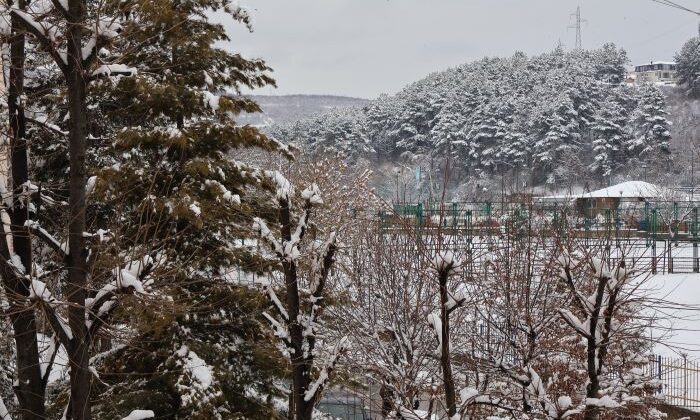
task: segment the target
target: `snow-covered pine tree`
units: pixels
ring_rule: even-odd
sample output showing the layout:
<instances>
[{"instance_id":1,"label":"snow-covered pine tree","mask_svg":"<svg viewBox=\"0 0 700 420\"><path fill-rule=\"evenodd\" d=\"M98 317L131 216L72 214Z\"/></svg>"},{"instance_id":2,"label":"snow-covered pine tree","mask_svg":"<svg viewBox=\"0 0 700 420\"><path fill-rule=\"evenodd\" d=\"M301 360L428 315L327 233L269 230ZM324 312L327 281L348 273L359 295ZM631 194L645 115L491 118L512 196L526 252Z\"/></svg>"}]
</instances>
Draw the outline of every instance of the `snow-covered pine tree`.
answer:
<instances>
[{"instance_id":1,"label":"snow-covered pine tree","mask_svg":"<svg viewBox=\"0 0 700 420\"><path fill-rule=\"evenodd\" d=\"M125 190L129 204L119 209L126 237L135 237L140 246L159 249L166 257L154 289L175 302L157 311L153 324L140 323L136 342L149 344L135 348L131 345L110 354L103 365L109 376L110 392L132 396L122 400L126 405L151 400L158 402L156 415L176 412L178 417L195 419L273 417L274 381L283 371L261 315L264 300L254 291L238 284L252 273L262 271L268 265L246 241L251 235L252 215L265 216L265 204L255 184L265 184L268 174L237 159L240 149L252 147L289 154L287 148L250 126L236 126L235 117L241 112L258 112L257 103L239 95L240 87L256 88L274 83L263 60L251 60L225 50L217 43L229 41L223 25L210 21L211 13L223 11L241 23L250 26L248 13L226 1L133 0L124 6L134 14L134 22L150 22L125 26L125 37L130 41L124 63L139 69L140 76L115 82L104 79L105 96L98 108L112 125L106 129L115 137L109 157L116 156L115 163L106 162L97 173L96 193L119 204ZM154 381L142 381L143 375L151 371L165 372ZM107 412L116 408L105 404L101 407ZM119 407L116 412L128 412L130 407Z\"/></svg>"},{"instance_id":2,"label":"snow-covered pine tree","mask_svg":"<svg viewBox=\"0 0 700 420\"><path fill-rule=\"evenodd\" d=\"M592 55L595 61L594 67L596 79L605 82L613 84L621 84L625 79L627 71L625 67L629 61L625 50L621 48L618 49L614 43L606 43L599 49L594 51Z\"/></svg>"},{"instance_id":3,"label":"snow-covered pine tree","mask_svg":"<svg viewBox=\"0 0 700 420\"><path fill-rule=\"evenodd\" d=\"M589 170L602 182L610 177L617 162L622 160L619 156L623 151L623 145L628 139L628 134L626 130L626 119L624 115L624 109L617 100L613 97L604 102L594 115L594 119L591 129L591 133L593 140L593 150L594 156L593 161L589 166Z\"/></svg>"},{"instance_id":4,"label":"snow-covered pine tree","mask_svg":"<svg viewBox=\"0 0 700 420\"><path fill-rule=\"evenodd\" d=\"M273 415L274 379L282 372L275 347L258 344L270 341L261 313L265 301L238 281L267 265L245 238L250 237L253 213L264 217L264 192L255 186L266 184L266 173L237 159L242 149L253 147L290 154L287 148L252 127L235 125L235 116L241 112L259 112L258 104L238 94L242 85L252 88L273 84L266 63L228 52L217 44L228 40L224 27L209 20L210 13L223 11L245 25L250 23L247 12L224 1L135 1L107 3L105 10L121 18L121 42L109 50L101 51L99 61L120 57L120 67L105 66L90 86L89 99L89 224L111 231L114 241L96 258L91 297L98 295L103 272L121 258L150 258L159 263L148 288L124 310L110 314L125 327L120 334L111 329L112 343L101 350L112 350L94 361L104 382L94 384L93 395L126 395L130 398L98 398L97 415L116 418L135 409L152 409L156 415L173 414L183 418L256 417ZM65 146L55 132L46 132L36 144L36 169L48 186L58 183L66 169ZM48 94L42 103L61 131L65 112L60 89L44 86ZM126 78L121 70L130 69Z\"/></svg>"},{"instance_id":5,"label":"snow-covered pine tree","mask_svg":"<svg viewBox=\"0 0 700 420\"><path fill-rule=\"evenodd\" d=\"M552 102L546 106L543 113L533 123L537 130L533 134L534 145L533 154L535 176L540 177L549 184L554 184L559 180L554 175L554 171L561 163L561 157L566 153L578 150L580 146L579 122L573 102L566 93L561 93L553 98Z\"/></svg>"},{"instance_id":6,"label":"snow-covered pine tree","mask_svg":"<svg viewBox=\"0 0 700 420\"><path fill-rule=\"evenodd\" d=\"M656 86L645 84L641 89L636 108L632 116L632 137L625 144L629 153L636 155L643 159L656 159L669 153L669 143L671 139L670 124L663 94Z\"/></svg>"},{"instance_id":7,"label":"snow-covered pine tree","mask_svg":"<svg viewBox=\"0 0 700 420\"><path fill-rule=\"evenodd\" d=\"M392 96L385 95L352 113L352 119L367 123L362 133L372 147L365 147L361 157L397 163L406 157L443 158L450 150L455 160L453 178L458 185L471 177L486 178L501 176L522 167L534 170L533 181L538 184L551 180L552 184L578 183L594 160L591 127L596 113L607 99L623 89L625 98L620 100L626 127L632 133L643 120L635 118L634 109L646 90L642 87L623 85L624 65L627 61L626 52L612 44L607 44L598 50L565 52L562 48L538 56L528 57L520 52L509 58L487 58L429 75ZM316 144L319 133L334 132L328 127L315 127L336 121L315 116L293 127L286 133L301 144ZM641 148L616 155L613 167L617 168L625 165L645 150ZM363 113L365 118L358 117L356 113Z\"/></svg>"},{"instance_id":8,"label":"snow-covered pine tree","mask_svg":"<svg viewBox=\"0 0 700 420\"><path fill-rule=\"evenodd\" d=\"M700 97L700 37L693 37L686 42L681 49L675 56L676 64L676 69L678 80L678 84L684 87L688 95L695 98Z\"/></svg>"}]
</instances>

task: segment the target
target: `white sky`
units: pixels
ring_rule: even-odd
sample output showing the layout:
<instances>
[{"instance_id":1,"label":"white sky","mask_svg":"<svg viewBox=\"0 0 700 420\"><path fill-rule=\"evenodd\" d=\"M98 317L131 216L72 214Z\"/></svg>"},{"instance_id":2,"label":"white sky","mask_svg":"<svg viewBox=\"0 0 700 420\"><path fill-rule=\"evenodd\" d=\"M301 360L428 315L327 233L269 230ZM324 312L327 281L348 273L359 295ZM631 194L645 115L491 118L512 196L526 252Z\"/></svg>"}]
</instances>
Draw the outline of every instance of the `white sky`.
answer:
<instances>
[{"instance_id":1,"label":"white sky","mask_svg":"<svg viewBox=\"0 0 700 420\"><path fill-rule=\"evenodd\" d=\"M589 20L583 27L583 48L595 48L606 42L614 42L626 49L632 62L639 63L655 60L671 60L684 41L698 33L698 16L647 0L308 0L241 0L254 15L255 31L250 35L243 26L224 19L233 41L226 47L250 57L264 58L273 69L279 88L255 91L262 94L333 94L372 98L382 93L394 93L407 84L430 73L487 56L509 56L518 49L530 55L552 50L560 38L566 49L574 46L575 30L566 28L574 22L570 15L580 3L582 18ZM677 0L679 4L692 8L700 7L699 0Z\"/></svg>"}]
</instances>

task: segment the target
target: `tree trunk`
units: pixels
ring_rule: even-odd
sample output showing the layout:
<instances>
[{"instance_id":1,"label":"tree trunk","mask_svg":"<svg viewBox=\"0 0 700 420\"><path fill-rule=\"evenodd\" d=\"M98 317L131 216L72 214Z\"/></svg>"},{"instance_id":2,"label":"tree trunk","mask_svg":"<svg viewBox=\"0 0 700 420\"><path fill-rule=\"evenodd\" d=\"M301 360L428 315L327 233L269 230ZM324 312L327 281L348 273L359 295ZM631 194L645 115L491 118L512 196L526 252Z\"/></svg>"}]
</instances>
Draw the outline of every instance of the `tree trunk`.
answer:
<instances>
[{"instance_id":1,"label":"tree trunk","mask_svg":"<svg viewBox=\"0 0 700 420\"><path fill-rule=\"evenodd\" d=\"M447 282L449 275L450 266L441 270L438 274L440 287L441 309L441 357L440 361L442 370L447 413L450 418L456 414L456 397L454 381L451 367L450 352L450 338L449 311L446 305L449 299L447 287Z\"/></svg>"},{"instance_id":2,"label":"tree trunk","mask_svg":"<svg viewBox=\"0 0 700 420\"><path fill-rule=\"evenodd\" d=\"M28 161L25 114L21 98L24 87L25 33L16 22L17 18L13 15L12 20L13 35L10 48L11 67L9 73L8 99L9 119L11 134L9 150L12 176L13 206L11 215L13 248L7 250L17 254L26 270L31 270L32 264L31 244L28 230L25 226L28 216L28 203L19 199L24 184L28 179ZM11 306L9 311L14 333L17 358L17 368L18 381L15 390L22 419L44 419L46 415L45 410L45 388L43 384L39 360L36 321L34 309L26 306L26 298L29 294L29 285L24 280L4 272L8 300ZM26 5L24 0L20 0L16 5L20 10L24 10Z\"/></svg>"},{"instance_id":3,"label":"tree trunk","mask_svg":"<svg viewBox=\"0 0 700 420\"><path fill-rule=\"evenodd\" d=\"M289 415L290 419L299 420L310 420L313 409L313 401L307 402L304 397L310 383L310 367L309 358L304 357L303 345L304 341L302 325L298 321L300 310L300 301L296 263L289 261L283 261L283 269L285 274L286 302L289 318L288 326L293 353L291 357L292 371L292 391L290 396ZM280 217L281 235L284 241L291 241L291 222L290 203L288 199L280 199Z\"/></svg>"},{"instance_id":4,"label":"tree trunk","mask_svg":"<svg viewBox=\"0 0 700 420\"><path fill-rule=\"evenodd\" d=\"M596 341L598 324L600 319L603 297L608 279L601 276L598 280L596 291L595 305L591 314L591 318L589 334L589 338L587 338L587 368L588 382L586 393L586 398L599 398L600 385L599 378L600 367L596 364L599 362L596 360L598 347L598 343ZM584 411L584 420L596 420L600 417L598 407L587 405Z\"/></svg>"},{"instance_id":5,"label":"tree trunk","mask_svg":"<svg viewBox=\"0 0 700 420\"><path fill-rule=\"evenodd\" d=\"M382 383L379 393L382 403L381 413L383 418L387 418L393 409L394 404L393 397L393 393L389 387Z\"/></svg>"},{"instance_id":6,"label":"tree trunk","mask_svg":"<svg viewBox=\"0 0 700 420\"><path fill-rule=\"evenodd\" d=\"M86 100L87 82L82 63L82 28L86 14L85 0L69 0L68 63L67 79L69 115L69 157L70 161L69 184L69 243L67 299L70 304L68 312L69 322L73 337L68 350L70 362L71 414L73 420L87 420L91 419L90 391L92 378L89 369L89 361L90 339L85 320L85 302L89 276L86 258L85 238L83 234L86 230L86 197L85 193L86 177L86 165L87 111Z\"/></svg>"}]
</instances>

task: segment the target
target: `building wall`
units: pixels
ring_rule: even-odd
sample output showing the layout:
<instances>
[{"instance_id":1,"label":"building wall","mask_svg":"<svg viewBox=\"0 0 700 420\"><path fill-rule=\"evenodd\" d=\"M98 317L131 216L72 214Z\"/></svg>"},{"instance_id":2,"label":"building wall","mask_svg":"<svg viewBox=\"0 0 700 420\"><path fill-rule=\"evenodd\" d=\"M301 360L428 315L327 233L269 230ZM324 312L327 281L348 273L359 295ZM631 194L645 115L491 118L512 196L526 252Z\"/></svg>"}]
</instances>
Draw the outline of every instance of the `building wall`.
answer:
<instances>
[{"instance_id":1,"label":"building wall","mask_svg":"<svg viewBox=\"0 0 700 420\"><path fill-rule=\"evenodd\" d=\"M673 83L676 79L676 65L673 63L652 63L651 64L636 66L634 73L636 77L636 83L655 83L660 82Z\"/></svg>"},{"instance_id":2,"label":"building wall","mask_svg":"<svg viewBox=\"0 0 700 420\"><path fill-rule=\"evenodd\" d=\"M583 217L593 218L601 214L605 214L606 210L619 208L618 207L620 203L620 198L612 197L604 197L600 198L580 198L576 199L576 208L579 215Z\"/></svg>"}]
</instances>

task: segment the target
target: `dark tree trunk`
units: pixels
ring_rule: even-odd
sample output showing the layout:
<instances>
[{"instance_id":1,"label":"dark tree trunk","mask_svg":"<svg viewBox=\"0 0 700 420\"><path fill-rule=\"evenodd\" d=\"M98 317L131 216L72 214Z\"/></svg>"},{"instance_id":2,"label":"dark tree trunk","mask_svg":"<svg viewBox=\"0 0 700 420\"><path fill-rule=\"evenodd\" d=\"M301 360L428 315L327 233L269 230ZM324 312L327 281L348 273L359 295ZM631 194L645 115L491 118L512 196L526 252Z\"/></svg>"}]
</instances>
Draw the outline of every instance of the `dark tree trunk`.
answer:
<instances>
[{"instance_id":1,"label":"dark tree trunk","mask_svg":"<svg viewBox=\"0 0 700 420\"><path fill-rule=\"evenodd\" d=\"M28 216L28 204L20 200L23 185L28 179L28 161L25 114L21 99L24 87L25 34L14 15L12 21L13 35L10 48L11 67L9 73L8 99L9 123L11 132L9 158L11 166L13 197L13 207L11 212L13 252L18 255L26 270L31 270L32 264L31 244L28 230L25 226ZM45 391L40 368L35 314L33 308L27 306L26 298L29 294L29 284L23 279L6 272L3 276L10 306L10 319L13 326L17 357L17 367L18 383L15 390L22 419L42 419L46 418L45 407ZM25 0L19 0L15 6L22 10L26 7Z\"/></svg>"},{"instance_id":2,"label":"dark tree trunk","mask_svg":"<svg viewBox=\"0 0 700 420\"><path fill-rule=\"evenodd\" d=\"M292 384L292 391L290 397L289 418L296 420L311 420L315 401L305 401L305 393L309 388L311 381L310 375L313 364L313 356L304 356L304 345L303 326L297 321L300 313L300 298L296 263L291 261L283 261L283 268L285 276L286 300L286 305L289 318L288 326L291 344ZM292 229L290 203L288 199L280 199L280 217L281 235L284 241L290 241Z\"/></svg>"},{"instance_id":3,"label":"dark tree trunk","mask_svg":"<svg viewBox=\"0 0 700 420\"><path fill-rule=\"evenodd\" d=\"M449 272L452 267L449 265L438 272L440 288L441 310L440 314L441 318L441 357L440 359L443 377L443 382L446 404L447 413L450 418L456 414L456 397L454 381L451 367L450 352L450 328L449 321L450 309L446 306L449 299L447 280L448 282Z\"/></svg>"},{"instance_id":4,"label":"dark tree trunk","mask_svg":"<svg viewBox=\"0 0 700 420\"><path fill-rule=\"evenodd\" d=\"M589 335L587 339L587 373L589 382L587 386L586 395L587 398L599 398L600 387L599 376L600 370L597 365L599 362L597 358L598 343L596 341L598 325L601 315L603 297L605 293L605 288L608 281L607 277L600 277L597 284L595 304L591 316ZM586 405L584 413L584 420L597 420L599 411L597 407Z\"/></svg>"},{"instance_id":5,"label":"dark tree trunk","mask_svg":"<svg viewBox=\"0 0 700 420\"><path fill-rule=\"evenodd\" d=\"M382 406L381 410L383 418L387 418L393 409L394 402L393 401L393 393L389 387L383 384L382 385L379 392L382 402Z\"/></svg>"},{"instance_id":6,"label":"dark tree trunk","mask_svg":"<svg viewBox=\"0 0 700 420\"><path fill-rule=\"evenodd\" d=\"M85 302L89 276L86 258L86 246L83 233L86 229L86 164L87 112L86 99L87 83L82 56L82 29L86 16L85 0L69 0L68 58L67 73L68 102L70 118L69 125L69 157L70 161L69 184L69 237L67 300L70 304L68 312L69 324L73 337L68 350L70 362L71 411L72 420L87 420L91 419L90 391L92 378L89 369L90 338L85 320Z\"/></svg>"}]
</instances>

